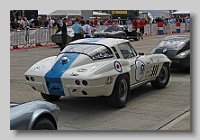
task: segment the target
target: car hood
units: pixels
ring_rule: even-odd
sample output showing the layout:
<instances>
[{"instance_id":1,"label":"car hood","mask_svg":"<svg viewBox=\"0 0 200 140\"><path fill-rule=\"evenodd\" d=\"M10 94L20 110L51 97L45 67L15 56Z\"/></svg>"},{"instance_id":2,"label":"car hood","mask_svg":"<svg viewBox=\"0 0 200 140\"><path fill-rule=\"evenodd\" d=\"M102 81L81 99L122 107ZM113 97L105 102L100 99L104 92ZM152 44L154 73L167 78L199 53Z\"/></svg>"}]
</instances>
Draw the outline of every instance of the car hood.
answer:
<instances>
[{"instance_id":1,"label":"car hood","mask_svg":"<svg viewBox=\"0 0 200 140\"><path fill-rule=\"evenodd\" d=\"M179 52L179 50L168 50L165 48L158 48L160 49L156 49L154 53L164 53L166 51L165 55L170 59L173 59Z\"/></svg>"}]
</instances>

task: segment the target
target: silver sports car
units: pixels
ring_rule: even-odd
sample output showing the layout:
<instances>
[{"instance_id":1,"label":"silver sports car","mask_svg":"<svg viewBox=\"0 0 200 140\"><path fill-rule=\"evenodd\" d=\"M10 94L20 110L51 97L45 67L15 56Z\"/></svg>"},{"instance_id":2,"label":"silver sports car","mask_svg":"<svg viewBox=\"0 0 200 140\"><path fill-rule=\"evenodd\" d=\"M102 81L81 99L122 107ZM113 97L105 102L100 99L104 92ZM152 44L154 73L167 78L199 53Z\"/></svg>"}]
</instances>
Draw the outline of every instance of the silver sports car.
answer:
<instances>
[{"instance_id":1,"label":"silver sports car","mask_svg":"<svg viewBox=\"0 0 200 140\"><path fill-rule=\"evenodd\" d=\"M59 116L60 114L60 110L58 106L57 105L46 101L39 100L37 101L32 101L18 104L18 103L11 102L10 105L10 130L56 130L58 129L57 125Z\"/></svg>"}]
</instances>

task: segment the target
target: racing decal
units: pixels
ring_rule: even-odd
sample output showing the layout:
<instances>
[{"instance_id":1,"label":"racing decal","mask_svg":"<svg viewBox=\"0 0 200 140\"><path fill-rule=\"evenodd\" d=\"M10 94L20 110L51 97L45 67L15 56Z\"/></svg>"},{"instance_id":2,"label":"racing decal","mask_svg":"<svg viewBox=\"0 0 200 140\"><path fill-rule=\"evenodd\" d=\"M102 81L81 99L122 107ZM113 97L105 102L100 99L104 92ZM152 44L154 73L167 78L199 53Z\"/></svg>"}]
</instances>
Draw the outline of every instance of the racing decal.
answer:
<instances>
[{"instance_id":1,"label":"racing decal","mask_svg":"<svg viewBox=\"0 0 200 140\"><path fill-rule=\"evenodd\" d=\"M112 83L113 79L112 77L108 77L106 80L106 84L109 85Z\"/></svg>"},{"instance_id":2,"label":"racing decal","mask_svg":"<svg viewBox=\"0 0 200 140\"><path fill-rule=\"evenodd\" d=\"M135 75L136 81L142 80L141 79L144 74L145 69L145 65L142 61L138 60L136 60L135 63L136 67L135 72L136 74Z\"/></svg>"},{"instance_id":3,"label":"racing decal","mask_svg":"<svg viewBox=\"0 0 200 140\"><path fill-rule=\"evenodd\" d=\"M157 75L159 65L154 65L152 71L151 76L156 76L156 73Z\"/></svg>"},{"instance_id":4,"label":"racing decal","mask_svg":"<svg viewBox=\"0 0 200 140\"><path fill-rule=\"evenodd\" d=\"M156 65L154 64L150 65L147 65L146 69L146 73L145 78L148 78L156 76L159 68L159 66L157 63Z\"/></svg>"},{"instance_id":5,"label":"racing decal","mask_svg":"<svg viewBox=\"0 0 200 140\"><path fill-rule=\"evenodd\" d=\"M117 61L116 62L115 60L114 65L115 70L121 73L122 72L122 68L120 63Z\"/></svg>"},{"instance_id":6,"label":"racing decal","mask_svg":"<svg viewBox=\"0 0 200 140\"><path fill-rule=\"evenodd\" d=\"M64 91L61 80L61 77L64 72L68 70L68 69L71 65L76 59L79 55L80 54L72 53L66 53L62 55L52 67L46 74L45 77L46 83L50 94L55 95L60 95L58 96L64 95ZM67 57L68 59L69 60L65 63L62 63L62 59L64 58Z\"/></svg>"},{"instance_id":7,"label":"racing decal","mask_svg":"<svg viewBox=\"0 0 200 140\"><path fill-rule=\"evenodd\" d=\"M91 43L95 42L93 43L101 41L107 38L94 38L90 39L92 38L86 38L88 39L80 40L80 43Z\"/></svg>"}]
</instances>

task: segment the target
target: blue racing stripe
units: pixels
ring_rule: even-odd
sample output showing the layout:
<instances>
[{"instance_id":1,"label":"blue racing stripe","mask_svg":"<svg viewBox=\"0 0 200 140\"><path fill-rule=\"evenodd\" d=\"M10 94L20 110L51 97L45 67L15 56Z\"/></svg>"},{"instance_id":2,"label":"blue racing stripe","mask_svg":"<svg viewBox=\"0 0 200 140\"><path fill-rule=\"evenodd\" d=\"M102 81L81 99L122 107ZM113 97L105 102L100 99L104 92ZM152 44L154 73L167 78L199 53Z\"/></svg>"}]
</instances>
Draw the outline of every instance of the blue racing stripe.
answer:
<instances>
[{"instance_id":1,"label":"blue racing stripe","mask_svg":"<svg viewBox=\"0 0 200 140\"><path fill-rule=\"evenodd\" d=\"M86 38L88 39L81 40L80 43L94 43L107 39L105 38Z\"/></svg>"},{"instance_id":2,"label":"blue racing stripe","mask_svg":"<svg viewBox=\"0 0 200 140\"><path fill-rule=\"evenodd\" d=\"M46 73L45 78L48 89L50 94L53 95L63 96L65 95L64 92L63 86L61 81L61 77L66 70L68 70L68 69L71 65L76 59L79 55L80 54L74 53L64 53L66 54L62 54L64 55L60 57L50 70ZM68 59L68 61L64 63L60 60L64 57L67 57Z\"/></svg>"}]
</instances>

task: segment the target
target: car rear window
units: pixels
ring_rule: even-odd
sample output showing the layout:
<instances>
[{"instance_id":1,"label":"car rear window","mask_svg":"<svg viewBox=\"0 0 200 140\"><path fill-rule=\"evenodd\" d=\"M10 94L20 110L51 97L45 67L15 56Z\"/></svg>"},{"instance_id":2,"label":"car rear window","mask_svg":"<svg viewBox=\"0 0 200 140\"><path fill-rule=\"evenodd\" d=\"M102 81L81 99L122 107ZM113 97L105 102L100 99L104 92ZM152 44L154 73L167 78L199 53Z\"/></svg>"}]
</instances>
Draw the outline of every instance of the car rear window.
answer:
<instances>
[{"instance_id":1,"label":"car rear window","mask_svg":"<svg viewBox=\"0 0 200 140\"><path fill-rule=\"evenodd\" d=\"M74 45L69 45L64 48L62 52L63 53L79 53L87 55L94 60L99 59L109 58L113 57L113 55L112 51L108 48L102 45L88 44L72 44Z\"/></svg>"}]
</instances>

